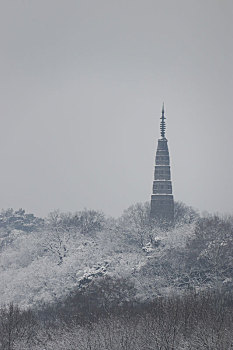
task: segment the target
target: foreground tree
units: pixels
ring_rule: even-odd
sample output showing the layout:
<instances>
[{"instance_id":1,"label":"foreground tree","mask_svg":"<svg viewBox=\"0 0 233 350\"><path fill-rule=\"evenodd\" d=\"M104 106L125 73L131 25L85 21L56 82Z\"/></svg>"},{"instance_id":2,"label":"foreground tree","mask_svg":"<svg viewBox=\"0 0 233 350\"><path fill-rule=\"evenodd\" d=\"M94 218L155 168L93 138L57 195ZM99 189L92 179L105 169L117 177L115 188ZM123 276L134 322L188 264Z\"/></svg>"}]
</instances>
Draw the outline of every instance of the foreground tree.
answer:
<instances>
[{"instance_id":1,"label":"foreground tree","mask_svg":"<svg viewBox=\"0 0 233 350\"><path fill-rule=\"evenodd\" d=\"M26 344L30 344L35 335L36 321L34 315L29 311L22 311L12 303L7 307L0 308L0 345L1 350L15 350L17 342L22 341Z\"/></svg>"}]
</instances>

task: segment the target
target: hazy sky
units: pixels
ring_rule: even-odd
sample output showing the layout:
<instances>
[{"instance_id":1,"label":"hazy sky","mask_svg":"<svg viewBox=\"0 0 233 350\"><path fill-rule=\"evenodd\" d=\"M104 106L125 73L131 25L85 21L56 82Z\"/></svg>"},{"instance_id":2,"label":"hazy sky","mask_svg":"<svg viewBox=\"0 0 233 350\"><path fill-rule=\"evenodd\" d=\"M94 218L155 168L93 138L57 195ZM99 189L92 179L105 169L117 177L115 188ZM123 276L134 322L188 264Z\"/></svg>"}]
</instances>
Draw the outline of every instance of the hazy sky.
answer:
<instances>
[{"instance_id":1,"label":"hazy sky","mask_svg":"<svg viewBox=\"0 0 233 350\"><path fill-rule=\"evenodd\" d=\"M75 211L87 208L102 210L107 214L117 216L132 203L149 201L152 189L155 152L159 135L159 121L163 100L167 119L167 134L171 159L174 198L203 211L233 213L233 0L227 0L13 0L0 0L0 6L0 179L0 208L23 208L38 215L44 215L58 207L63 211Z\"/></svg>"}]
</instances>

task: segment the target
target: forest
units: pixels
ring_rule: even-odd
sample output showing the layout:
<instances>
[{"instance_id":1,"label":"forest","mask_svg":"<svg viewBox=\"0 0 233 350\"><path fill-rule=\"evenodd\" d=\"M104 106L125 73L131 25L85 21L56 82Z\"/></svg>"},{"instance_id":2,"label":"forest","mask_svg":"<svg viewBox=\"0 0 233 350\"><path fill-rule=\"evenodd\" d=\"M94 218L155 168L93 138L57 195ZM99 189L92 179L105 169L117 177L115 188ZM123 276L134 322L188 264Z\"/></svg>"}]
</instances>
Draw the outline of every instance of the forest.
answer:
<instances>
[{"instance_id":1,"label":"forest","mask_svg":"<svg viewBox=\"0 0 233 350\"><path fill-rule=\"evenodd\" d=\"M3 210L0 214L0 292L1 298L0 321L0 350L39 350L63 349L72 350L176 350L201 349L224 350L233 349L233 296L232 291L233 261L233 217L206 213L202 214L181 202L175 202L175 218L174 225L164 230L159 223L151 220L149 215L150 205L146 202L133 205L126 209L119 218L108 217L101 212L87 209L73 213L53 212L43 219L27 213L23 209L15 210L11 209Z\"/></svg>"}]
</instances>

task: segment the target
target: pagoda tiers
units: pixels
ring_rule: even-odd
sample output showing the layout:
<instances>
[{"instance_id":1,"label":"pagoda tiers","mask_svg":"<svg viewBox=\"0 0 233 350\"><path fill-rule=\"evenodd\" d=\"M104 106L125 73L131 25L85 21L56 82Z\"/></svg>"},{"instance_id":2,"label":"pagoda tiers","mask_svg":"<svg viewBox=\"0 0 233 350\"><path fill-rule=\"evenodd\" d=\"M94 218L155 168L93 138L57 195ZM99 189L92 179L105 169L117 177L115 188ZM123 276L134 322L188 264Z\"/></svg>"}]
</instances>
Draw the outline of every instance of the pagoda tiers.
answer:
<instances>
[{"instance_id":1,"label":"pagoda tiers","mask_svg":"<svg viewBox=\"0 0 233 350\"><path fill-rule=\"evenodd\" d=\"M172 224L174 217L174 201L172 193L172 187L170 165L170 160L168 146L168 142L165 136L165 130L166 128L164 112L164 106L163 104L162 111L161 121L160 125L161 137L158 141L158 145L156 153L155 161L155 165L153 187L153 192L151 196L151 210L150 215L152 219L155 219L162 223Z\"/></svg>"}]
</instances>

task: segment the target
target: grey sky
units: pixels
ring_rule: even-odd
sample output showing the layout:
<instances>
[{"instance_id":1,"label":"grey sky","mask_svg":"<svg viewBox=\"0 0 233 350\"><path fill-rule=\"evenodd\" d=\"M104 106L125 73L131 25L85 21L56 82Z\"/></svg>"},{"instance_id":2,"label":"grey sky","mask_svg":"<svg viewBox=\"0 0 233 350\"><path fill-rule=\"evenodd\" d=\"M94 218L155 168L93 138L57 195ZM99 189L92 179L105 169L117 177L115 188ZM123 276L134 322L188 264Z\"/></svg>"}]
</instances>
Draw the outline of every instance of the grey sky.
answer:
<instances>
[{"instance_id":1,"label":"grey sky","mask_svg":"<svg viewBox=\"0 0 233 350\"><path fill-rule=\"evenodd\" d=\"M233 192L232 180L233 176L233 67L233 2L226 0L116 0L81 1L75 0L19 0L15 1L1 0L0 5L0 114L1 121L0 134L0 208L21 207L38 215L45 215L53 209L76 211L85 207L102 210L108 214L118 215L128 206L134 203L149 200L152 186L155 149L159 135L159 120L163 100L167 119L167 135L172 165L172 175L175 200L180 200L201 210L225 212L232 212Z\"/></svg>"}]
</instances>

